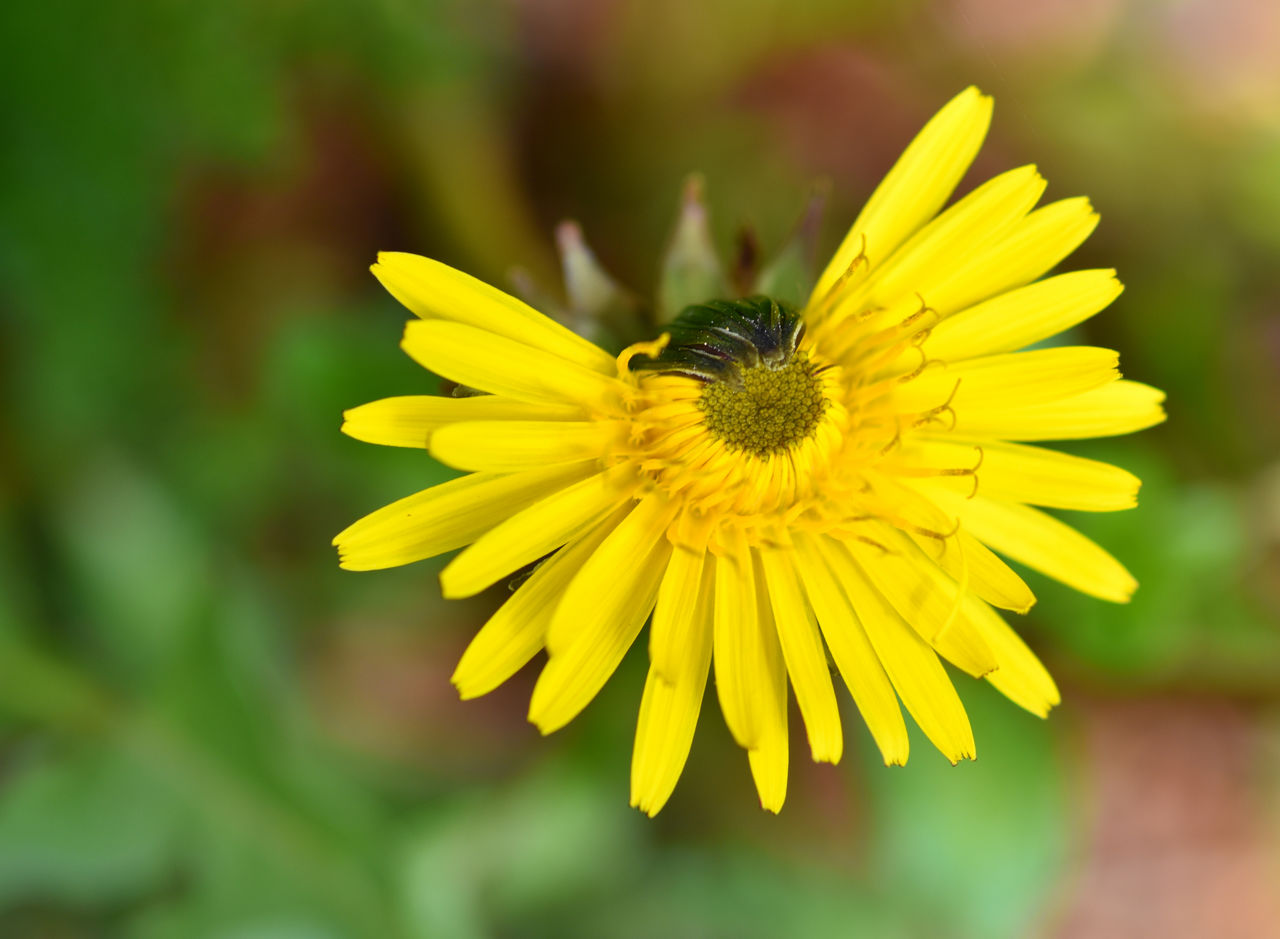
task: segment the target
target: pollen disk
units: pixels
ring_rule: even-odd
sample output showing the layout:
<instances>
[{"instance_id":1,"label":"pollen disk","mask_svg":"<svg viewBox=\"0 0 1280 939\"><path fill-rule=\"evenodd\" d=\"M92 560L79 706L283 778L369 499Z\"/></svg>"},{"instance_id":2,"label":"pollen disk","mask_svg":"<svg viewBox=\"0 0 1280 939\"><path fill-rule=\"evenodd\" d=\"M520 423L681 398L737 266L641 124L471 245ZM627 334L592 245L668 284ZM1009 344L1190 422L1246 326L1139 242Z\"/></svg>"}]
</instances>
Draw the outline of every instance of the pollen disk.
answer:
<instances>
[{"instance_id":1,"label":"pollen disk","mask_svg":"<svg viewBox=\"0 0 1280 939\"><path fill-rule=\"evenodd\" d=\"M828 406L822 383L805 353L796 353L781 368L763 364L739 370L733 377L708 383L698 401L708 431L723 441L730 449L748 452L763 458L786 451L812 436Z\"/></svg>"}]
</instances>

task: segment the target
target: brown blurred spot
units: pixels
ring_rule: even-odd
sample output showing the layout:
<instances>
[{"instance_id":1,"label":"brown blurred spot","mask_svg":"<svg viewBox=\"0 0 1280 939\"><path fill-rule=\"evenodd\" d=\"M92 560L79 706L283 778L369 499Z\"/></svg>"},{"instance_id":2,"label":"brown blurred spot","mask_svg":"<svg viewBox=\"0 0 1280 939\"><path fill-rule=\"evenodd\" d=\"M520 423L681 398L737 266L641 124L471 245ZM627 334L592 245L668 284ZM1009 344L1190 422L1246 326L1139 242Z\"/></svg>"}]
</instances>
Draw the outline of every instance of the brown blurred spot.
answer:
<instances>
[{"instance_id":1,"label":"brown blurred spot","mask_svg":"<svg viewBox=\"0 0 1280 939\"><path fill-rule=\"evenodd\" d=\"M796 164L808 172L833 178L837 218L863 202L925 123L962 85L943 90L922 88L893 67L850 45L829 45L803 49L776 57L759 66L736 88L735 102L761 116L788 150ZM964 192L977 180L1003 169L997 148L987 143L958 192Z\"/></svg>"},{"instance_id":2,"label":"brown blurred spot","mask_svg":"<svg viewBox=\"0 0 1280 939\"><path fill-rule=\"evenodd\" d=\"M751 73L738 88L737 101L767 119L801 165L813 172L832 175L845 188L856 186L862 190L886 171L924 121L942 102L932 102L932 107L915 99L895 71L855 48L837 45L807 49L777 56Z\"/></svg>"},{"instance_id":3,"label":"brown blurred spot","mask_svg":"<svg viewBox=\"0 0 1280 939\"><path fill-rule=\"evenodd\" d=\"M1188 0L1184 2L1157 6L1154 50L1176 82L1182 103L1216 118L1255 123L1273 130L1280 127L1280 6L1270 0Z\"/></svg>"},{"instance_id":4,"label":"brown blurred spot","mask_svg":"<svg viewBox=\"0 0 1280 939\"><path fill-rule=\"evenodd\" d=\"M192 165L178 197L174 230L185 234L171 247L167 263L178 299L174 305L200 338L196 349L207 388L236 401L253 395L258 351L273 323L317 303L331 306L335 295L365 289L376 247L396 241L387 235L398 230L397 201L386 185L396 175L389 167L370 115L361 103L329 89L297 101L294 115L275 152L253 167L224 164Z\"/></svg>"},{"instance_id":5,"label":"brown blurred spot","mask_svg":"<svg viewBox=\"0 0 1280 939\"><path fill-rule=\"evenodd\" d=\"M1054 935L1060 939L1124 939L1153 936L1165 939L1264 939L1278 935L1280 895L1273 844L1274 804L1268 805L1269 782L1274 786L1274 753L1268 753L1266 726L1256 713L1229 702L1184 698L1082 703L1084 742L1081 782L1089 803L1089 829L1083 836L1083 857Z\"/></svg>"},{"instance_id":6,"label":"brown blurred spot","mask_svg":"<svg viewBox=\"0 0 1280 939\"><path fill-rule=\"evenodd\" d=\"M538 732L524 719L537 671L532 665L488 695L463 702L449 679L465 647L480 623L451 605L431 604L432 621L397 624L362 623L336 632L314 656L309 670L315 707L329 733L352 749L438 776L465 778L492 773L504 776L517 772L522 761L539 740ZM480 601L469 605L481 609ZM484 612L474 618L482 622Z\"/></svg>"},{"instance_id":7,"label":"brown blurred spot","mask_svg":"<svg viewBox=\"0 0 1280 939\"><path fill-rule=\"evenodd\" d=\"M1121 0L1037 0L1033 4L1020 0L941 0L937 7L937 14L949 39L983 58L1033 68L1042 75L1049 70L1078 70L1096 59L1116 32L1122 10Z\"/></svg>"}]
</instances>

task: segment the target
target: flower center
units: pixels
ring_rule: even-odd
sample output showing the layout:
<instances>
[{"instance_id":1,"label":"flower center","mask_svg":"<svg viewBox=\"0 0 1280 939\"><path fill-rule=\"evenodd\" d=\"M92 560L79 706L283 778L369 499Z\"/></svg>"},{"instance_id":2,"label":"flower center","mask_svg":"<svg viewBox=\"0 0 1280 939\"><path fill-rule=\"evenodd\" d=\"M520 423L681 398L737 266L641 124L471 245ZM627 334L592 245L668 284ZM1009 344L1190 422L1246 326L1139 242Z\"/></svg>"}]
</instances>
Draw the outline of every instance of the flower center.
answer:
<instances>
[{"instance_id":1,"label":"flower center","mask_svg":"<svg viewBox=\"0 0 1280 939\"><path fill-rule=\"evenodd\" d=\"M804 329L803 319L791 306L765 295L733 300L712 300L685 308L666 328L669 341L653 352L638 353L629 367L692 379L701 385L701 394L692 403L700 413L707 433L726 444L729 451L750 454L763 459L792 449L813 437L830 403L822 372L799 347Z\"/></svg>"},{"instance_id":2,"label":"flower center","mask_svg":"<svg viewBox=\"0 0 1280 939\"><path fill-rule=\"evenodd\" d=\"M817 376L806 354L798 352L793 354L787 363L778 367L762 364L742 369L731 378L708 382L696 406L703 412L707 429L732 449L751 453L762 458L787 450L812 436L828 405L821 379Z\"/></svg>"}]
</instances>

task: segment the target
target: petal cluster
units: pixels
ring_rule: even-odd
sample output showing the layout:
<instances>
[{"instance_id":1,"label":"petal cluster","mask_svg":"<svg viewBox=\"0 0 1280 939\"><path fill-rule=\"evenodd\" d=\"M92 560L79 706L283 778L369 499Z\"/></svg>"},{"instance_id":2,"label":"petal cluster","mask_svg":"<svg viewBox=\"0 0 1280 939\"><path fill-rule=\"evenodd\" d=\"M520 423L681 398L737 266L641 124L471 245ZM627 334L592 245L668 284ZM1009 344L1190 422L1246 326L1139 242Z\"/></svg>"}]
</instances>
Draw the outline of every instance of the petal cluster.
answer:
<instances>
[{"instance_id":1,"label":"petal cluster","mask_svg":"<svg viewBox=\"0 0 1280 939\"><path fill-rule=\"evenodd\" d=\"M814 760L837 762L844 742L830 658L888 765L907 761L908 741L902 707L952 762L976 755L972 730L942 660L987 681L1024 708L1043 716L1060 699L1054 681L997 610L1026 612L1035 598L1006 558L1105 600L1124 602L1137 585L1117 560L1043 508L1110 512L1135 505L1139 480L1119 468L1033 445L1039 441L1125 434L1162 421L1161 392L1120 377L1116 352L1078 345L1022 350L1079 323L1106 307L1122 290L1112 270L1085 270L1043 278L1089 235L1098 219L1085 198L1037 206L1046 184L1033 167L1014 168L944 208L987 134L992 101L970 87L930 120L869 200L800 311L806 328L796 351L814 377L803 393L822 395L785 447L751 450L706 418L707 379L635 367L661 354L667 335L613 356L511 296L437 262L407 254L382 254L372 270L390 292L419 317L406 326L402 347L424 368L481 393L467 397L406 396L348 410L343 431L366 442L422 448L467 475L400 500L356 522L335 538L343 567L364 570L400 565L463 547L440 575L445 596L468 597L532 564L532 572L476 635L452 678L465 698L488 693L544 650L549 657L534 690L528 717L545 733L565 725L592 700L648 623L649 672L640 709L632 771L632 803L652 815L668 800L684 765L711 673L724 722L746 752L763 807L777 812L785 799L789 755L787 703L794 692ZM754 411L732 411L738 424Z\"/></svg>"}]
</instances>

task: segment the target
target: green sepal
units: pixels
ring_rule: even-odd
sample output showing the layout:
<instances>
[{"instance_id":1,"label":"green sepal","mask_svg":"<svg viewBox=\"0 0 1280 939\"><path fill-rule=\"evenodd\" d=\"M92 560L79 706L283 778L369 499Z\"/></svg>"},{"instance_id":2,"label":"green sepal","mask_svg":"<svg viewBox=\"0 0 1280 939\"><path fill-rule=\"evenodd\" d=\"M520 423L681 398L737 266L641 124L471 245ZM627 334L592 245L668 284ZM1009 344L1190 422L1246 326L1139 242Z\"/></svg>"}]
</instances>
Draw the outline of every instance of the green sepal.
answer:
<instances>
[{"instance_id":1,"label":"green sepal","mask_svg":"<svg viewBox=\"0 0 1280 939\"><path fill-rule=\"evenodd\" d=\"M584 239L579 225L572 221L564 221L557 227L556 238L561 260L568 307L568 323L576 332L598 343L615 334L627 337L635 330L636 313L639 306L636 297L624 289L605 271Z\"/></svg>"},{"instance_id":2,"label":"green sepal","mask_svg":"<svg viewBox=\"0 0 1280 939\"><path fill-rule=\"evenodd\" d=\"M801 309L807 301L817 279L817 241L830 189L829 184L817 184L805 208L790 237L770 263L761 270L752 286L753 292L779 298Z\"/></svg>"},{"instance_id":3,"label":"green sepal","mask_svg":"<svg viewBox=\"0 0 1280 939\"><path fill-rule=\"evenodd\" d=\"M703 183L701 177L695 175L686 180L679 219L663 261L657 299L656 315L659 325L671 322L687 306L730 294L729 285L711 238L706 207L702 199Z\"/></svg>"},{"instance_id":4,"label":"green sepal","mask_svg":"<svg viewBox=\"0 0 1280 939\"><path fill-rule=\"evenodd\" d=\"M733 380L741 369L762 365L777 367L785 365L795 351L803 328L803 321L790 305L770 297L755 296L737 300L713 300L688 306L665 329L671 339L662 352L654 357L638 356L629 364L632 369L681 373L707 381Z\"/></svg>"}]
</instances>

